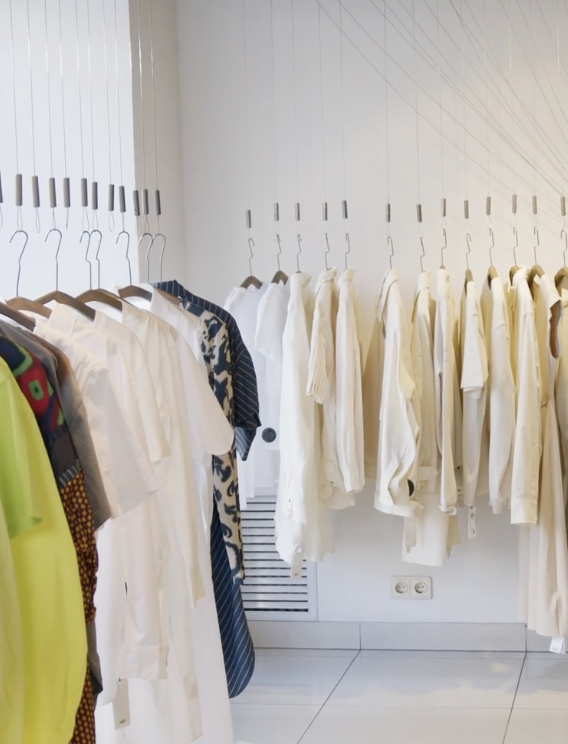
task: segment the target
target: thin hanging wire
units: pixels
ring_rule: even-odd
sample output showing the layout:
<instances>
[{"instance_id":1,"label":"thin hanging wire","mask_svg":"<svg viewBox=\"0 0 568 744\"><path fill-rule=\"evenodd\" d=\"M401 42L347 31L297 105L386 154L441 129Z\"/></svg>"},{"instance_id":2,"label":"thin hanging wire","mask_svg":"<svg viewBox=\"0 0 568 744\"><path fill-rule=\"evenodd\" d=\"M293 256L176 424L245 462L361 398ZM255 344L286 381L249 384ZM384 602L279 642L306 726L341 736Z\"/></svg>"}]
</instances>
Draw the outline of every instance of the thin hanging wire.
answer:
<instances>
[{"instance_id":1,"label":"thin hanging wire","mask_svg":"<svg viewBox=\"0 0 568 744\"><path fill-rule=\"evenodd\" d=\"M468 189L468 165L467 142L467 129L466 125L467 105L466 95L464 90L463 101L463 143L464 165L465 189L465 199L469 200ZM461 57L462 79L465 79L465 32L464 27L462 24L461 37L461 46L462 52ZM463 0L461 0L461 12L463 18Z\"/></svg>"},{"instance_id":2,"label":"thin hanging wire","mask_svg":"<svg viewBox=\"0 0 568 744\"><path fill-rule=\"evenodd\" d=\"M141 114L141 119L143 162L143 185L145 189L147 185L146 150L146 134L145 117L144 94L144 86L142 36L140 5L140 0L136 0L137 6L138 43L139 73L139 87ZM148 215L145 215L145 232L149 232Z\"/></svg>"},{"instance_id":3,"label":"thin hanging wire","mask_svg":"<svg viewBox=\"0 0 568 744\"><path fill-rule=\"evenodd\" d=\"M77 66L78 86L79 114L80 131L81 153L81 172L82 180L84 180L86 172L85 167L85 153L84 132L83 109L81 62L81 41L79 23L79 15L78 0L75 0L76 43ZM82 232L89 231L89 219L87 207L84 206L82 216Z\"/></svg>"},{"instance_id":4,"label":"thin hanging wire","mask_svg":"<svg viewBox=\"0 0 568 744\"><path fill-rule=\"evenodd\" d=\"M273 103L272 109L273 115L274 160L275 174L275 184L276 204L279 204L279 169L278 146L278 127L276 95L277 88L276 81L275 46L273 7L274 0L270 0L270 18L271 52L272 93Z\"/></svg>"},{"instance_id":5,"label":"thin hanging wire","mask_svg":"<svg viewBox=\"0 0 568 744\"><path fill-rule=\"evenodd\" d=\"M388 51L387 18L386 12L387 8L386 0L383 0L384 10L384 21L383 25L384 43L384 73L385 77L384 96L385 124L385 145L386 167L386 182L387 204L390 204L390 152L389 129L389 101L388 62L389 58ZM387 228L391 225L387 220Z\"/></svg>"},{"instance_id":6,"label":"thin hanging wire","mask_svg":"<svg viewBox=\"0 0 568 744\"><path fill-rule=\"evenodd\" d=\"M101 0L103 27L104 68L105 72L106 111L107 115L108 156L109 174L109 184L114 185L113 174L112 142L111 133L110 95L110 83L108 59L108 43L107 36L108 32L106 11L105 6L105 0ZM109 211L109 220L108 224L110 232L114 232L115 226L114 215L114 211Z\"/></svg>"},{"instance_id":7,"label":"thin hanging wire","mask_svg":"<svg viewBox=\"0 0 568 744\"><path fill-rule=\"evenodd\" d=\"M88 75L89 89L91 148L92 181L96 184L96 169L95 146L94 111L93 94L92 69L92 54L91 31L91 0L87 0L87 5L86 9L87 15L87 33L88 37L87 44ZM92 204L92 223L95 230L98 229L98 214L95 208L96 204Z\"/></svg>"},{"instance_id":8,"label":"thin hanging wire","mask_svg":"<svg viewBox=\"0 0 568 744\"><path fill-rule=\"evenodd\" d=\"M150 45L150 60L151 82L151 90L152 94L151 103L153 122L154 166L155 170L155 186L158 193L160 189L159 156L158 158L158 141L157 128L156 105L155 72L154 37L153 2L149 2ZM160 232L160 220L161 216L158 211L157 217L158 233Z\"/></svg>"},{"instance_id":9,"label":"thin hanging wire","mask_svg":"<svg viewBox=\"0 0 568 744\"><path fill-rule=\"evenodd\" d=\"M13 92L14 120L15 149L16 169L16 173L20 174L19 155L19 128L17 98L17 86L15 60L15 40L13 14L13 0L10 0L9 7L11 38L11 56L12 70ZM23 226L22 212L21 207L17 206L16 215L17 230L22 230Z\"/></svg>"},{"instance_id":10,"label":"thin hanging wire","mask_svg":"<svg viewBox=\"0 0 568 744\"><path fill-rule=\"evenodd\" d=\"M443 119L443 91L441 69L441 26L440 17L439 0L436 1L437 35L437 43L438 57L437 61L438 67L439 106L440 147L441 171L442 199L445 199L445 171L444 152ZM385 26L386 24L386 17L385 19Z\"/></svg>"},{"instance_id":11,"label":"thin hanging wire","mask_svg":"<svg viewBox=\"0 0 568 744\"><path fill-rule=\"evenodd\" d=\"M406 39L390 19L388 21L395 32L401 35L402 39L412 47L414 43L425 52L420 55L433 69L437 70L437 63L423 46L415 38L412 30L407 28L398 15L391 8L391 12L394 17L405 29L409 34L411 40ZM492 122L491 127L509 147L514 148L519 152L523 152L523 158L532 168L535 164L533 159L519 147L517 143L511 141L507 133L499 122ZM466 87L476 99L479 97L473 88L469 85L464 77L457 76L462 84L462 89L458 88L445 74L444 76L445 80L460 99L463 99ZM381 48L380 45L369 32L345 6L343 6L344 10L349 14L354 21L371 40L374 44ZM455 7L453 0L449 0L462 26L462 30L469 34L470 33L459 10ZM381 74L370 61L362 52L360 48L346 35L346 37L368 63L380 74ZM469 107L482 119L485 113L483 108L476 108L473 103L469 101ZM393 57L389 54L389 58L405 75L409 75ZM424 94L428 97L437 105L438 103L427 89L420 87ZM473 132L468 132L470 137L485 148L485 143L478 139ZM557 171L557 167L553 158L545 155L547 162ZM448 116L454 120L459 126L463 126L463 122L459 122L456 118L452 116L451 112L447 111ZM493 152L493 156L497 158L505 167L507 165L506 161ZM369 0L381 14L385 13L376 4L373 0ZM435 41L430 38L423 29L421 29L425 36L435 46ZM478 71L473 67L472 63L467 62L477 76L479 76ZM545 180L554 188L557 187L544 175ZM402 6L406 13L412 18L412 12ZM444 57L444 58L451 70L453 64ZM453 41L461 55L462 48ZM425 6L430 12L435 13L426 4ZM482 59L474 48L477 57L482 61ZM530 133L527 132L528 139L531 139ZM337 27L338 23L331 19ZM530 119L530 111L526 116ZM480 24L475 19L478 26L481 28ZM506 85L509 80L505 77ZM331 18L323 6L322 7L327 14ZM552 202L546 195L543 196ZM482 83L483 78L479 77ZM473 44L474 39L470 39ZM413 82L415 78L410 78Z\"/></svg>"},{"instance_id":12,"label":"thin hanging wire","mask_svg":"<svg viewBox=\"0 0 568 744\"><path fill-rule=\"evenodd\" d=\"M247 4L247 0L243 0L243 37L244 41L243 48L244 93L245 103L245 141L246 163L247 191L247 224L249 236L249 247L250 251L249 266L252 266L252 259L253 253L250 247L252 238L251 234L252 222L250 218L252 185L251 187L251 158L250 135L250 105L249 74L248 70L249 62L248 31ZM252 274L252 268L249 273Z\"/></svg>"},{"instance_id":13,"label":"thin hanging wire","mask_svg":"<svg viewBox=\"0 0 568 744\"><path fill-rule=\"evenodd\" d=\"M53 139L52 122L51 87L50 65L49 42L49 31L47 7L47 0L44 1L45 44L46 70L48 101L48 116L49 138L50 168L50 175L53 180L54 177ZM55 208L52 204L52 229L56 229L56 215ZM63 120L63 125L65 124L65 120Z\"/></svg>"},{"instance_id":14,"label":"thin hanging wire","mask_svg":"<svg viewBox=\"0 0 568 744\"><path fill-rule=\"evenodd\" d=\"M385 76L354 41L351 37L344 32L344 36L358 53L377 74L385 81ZM449 137L443 132L444 140L453 147L472 163L484 170L485 166L480 163L468 152L467 153L461 148ZM400 92L399 88L387 80L387 85L412 111L416 111L416 106ZM465 127L466 136L485 148L485 143L472 131ZM464 121L457 118L450 110L446 110L446 116L459 127L464 128ZM339 24L327 10L320 0L316 0L331 22L339 29ZM439 129L425 116L421 112L417 112L421 119L425 122L436 132L440 134ZM384 52L383 48L369 33L366 28L358 24L376 46ZM507 167L506 161L497 152L493 151L493 158ZM398 62L392 55L388 53L388 59L403 72L405 72ZM427 89L420 87L421 91L437 105L436 100ZM494 175L492 179L507 189L511 186ZM555 202L545 193L541 191L543 199L556 206ZM549 179L545 179L551 187L557 189L556 185ZM461 100L465 99L462 91L456 90ZM528 164L532 161L524 154L523 158ZM482 112L474 109L474 112L482 116ZM520 176L527 183L531 183L524 176ZM509 138L503 140L509 145ZM350 12L344 8L348 14ZM459 17L459 9L457 12Z\"/></svg>"},{"instance_id":15,"label":"thin hanging wire","mask_svg":"<svg viewBox=\"0 0 568 744\"><path fill-rule=\"evenodd\" d=\"M345 103L344 67L344 49L343 18L343 7L340 3L340 13L339 17L340 33L340 89L341 101L342 123L342 157L343 179L343 191L344 199L347 200L346 153Z\"/></svg>"},{"instance_id":16,"label":"thin hanging wire","mask_svg":"<svg viewBox=\"0 0 568 744\"><path fill-rule=\"evenodd\" d=\"M116 95L119 147L119 159L120 181L120 188L124 187L123 147L122 140L122 124L121 101L120 74L118 37L118 15L117 0L114 0L114 34L115 56ZM121 211L121 232L125 233L125 219L124 212ZM132 80L132 56L131 49L129 54L130 74Z\"/></svg>"},{"instance_id":17,"label":"thin hanging wire","mask_svg":"<svg viewBox=\"0 0 568 744\"><path fill-rule=\"evenodd\" d=\"M415 121L416 149L417 167L417 194L418 198L417 203L421 205L421 188L420 165L420 143L419 120L419 107L418 102L419 98L418 69L416 43L416 19L415 15L416 11L415 6L415 0L412 0L413 33L414 39L414 69L415 91L415 112L416 110Z\"/></svg>"},{"instance_id":18,"label":"thin hanging wire","mask_svg":"<svg viewBox=\"0 0 568 744\"><path fill-rule=\"evenodd\" d=\"M63 34L62 19L61 0L58 0L58 13L59 35L59 65L60 81L62 108L62 120L63 124L62 128L63 146L64 177L68 178L68 163L67 140L65 87L63 59ZM66 211L66 228L68 228L69 222L69 209L67 206Z\"/></svg>"},{"instance_id":19,"label":"thin hanging wire","mask_svg":"<svg viewBox=\"0 0 568 744\"><path fill-rule=\"evenodd\" d=\"M32 54L31 31L30 13L29 0L26 0L28 43L28 54L29 72L30 92L31 114L32 146L32 157L34 177L37 176L36 157L35 119L34 87L33 82L33 65ZM39 208L36 208L36 230L39 234L41 230L41 222Z\"/></svg>"},{"instance_id":20,"label":"thin hanging wire","mask_svg":"<svg viewBox=\"0 0 568 744\"><path fill-rule=\"evenodd\" d=\"M324 91L323 58L322 26L321 21L321 8L318 4L318 42L319 64L320 101L321 115L322 147L322 170L323 192L323 199L325 204L327 201L327 182L326 159L326 141L325 118Z\"/></svg>"},{"instance_id":21,"label":"thin hanging wire","mask_svg":"<svg viewBox=\"0 0 568 744\"><path fill-rule=\"evenodd\" d=\"M294 116L295 155L295 168L296 190L296 202L299 203L299 158L298 135L298 117L297 94L296 59L296 38L295 23L294 0L290 0L292 32L292 51L293 73L293 94Z\"/></svg>"}]
</instances>

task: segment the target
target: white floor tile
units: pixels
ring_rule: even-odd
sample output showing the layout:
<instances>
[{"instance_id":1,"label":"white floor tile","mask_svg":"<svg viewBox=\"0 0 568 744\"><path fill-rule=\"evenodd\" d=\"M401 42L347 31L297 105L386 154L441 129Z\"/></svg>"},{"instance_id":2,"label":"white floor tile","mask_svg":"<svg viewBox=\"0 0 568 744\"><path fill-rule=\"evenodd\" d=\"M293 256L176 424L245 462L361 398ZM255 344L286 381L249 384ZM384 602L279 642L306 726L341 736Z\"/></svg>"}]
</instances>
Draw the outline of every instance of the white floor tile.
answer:
<instances>
[{"instance_id":1,"label":"white floor tile","mask_svg":"<svg viewBox=\"0 0 568 744\"><path fill-rule=\"evenodd\" d=\"M319 711L320 706L249 705L233 705L232 709L235 734L238 740L242 740L242 744L293 744L297 744Z\"/></svg>"},{"instance_id":2,"label":"white floor tile","mask_svg":"<svg viewBox=\"0 0 568 744\"><path fill-rule=\"evenodd\" d=\"M568 710L568 658L549 655L535 655L527 656L515 704L515 708L526 709L557 709ZM568 742L568 730L566 739Z\"/></svg>"},{"instance_id":3,"label":"white floor tile","mask_svg":"<svg viewBox=\"0 0 568 744\"><path fill-rule=\"evenodd\" d=\"M456 651L408 651L386 650L362 650L360 653L360 658L365 659L378 659L382 658L401 659L476 659L499 660L523 660L525 656L525 652L510 652Z\"/></svg>"},{"instance_id":4,"label":"white floor tile","mask_svg":"<svg viewBox=\"0 0 568 744\"><path fill-rule=\"evenodd\" d=\"M314 657L316 658L321 657L344 658L352 660L360 653L358 650L334 649L327 650L313 649L296 649L280 648L276 649L267 648L263 649L255 649L256 656Z\"/></svg>"},{"instance_id":5,"label":"white floor tile","mask_svg":"<svg viewBox=\"0 0 568 744\"><path fill-rule=\"evenodd\" d=\"M416 708L403 710L395 708L368 708L336 707L327 705L318 716L300 744L457 744L502 744L506 729L509 714L508 710L433 708Z\"/></svg>"},{"instance_id":6,"label":"white floor tile","mask_svg":"<svg viewBox=\"0 0 568 744\"><path fill-rule=\"evenodd\" d=\"M365 658L357 657L329 700L330 705L366 706L481 708L511 708L519 678L523 659L448 658L440 655L433 657L421 658L412 655L408 657Z\"/></svg>"},{"instance_id":7,"label":"white floor tile","mask_svg":"<svg viewBox=\"0 0 568 744\"><path fill-rule=\"evenodd\" d=\"M261 705L322 705L326 700L352 662L352 658L336 657L272 656L258 656L254 675L246 691L232 702L238 704Z\"/></svg>"},{"instance_id":8,"label":"white floor tile","mask_svg":"<svg viewBox=\"0 0 568 744\"><path fill-rule=\"evenodd\" d=\"M521 710L515 709L513 713L506 738L504 744L566 744L568 740L568 710Z\"/></svg>"}]
</instances>

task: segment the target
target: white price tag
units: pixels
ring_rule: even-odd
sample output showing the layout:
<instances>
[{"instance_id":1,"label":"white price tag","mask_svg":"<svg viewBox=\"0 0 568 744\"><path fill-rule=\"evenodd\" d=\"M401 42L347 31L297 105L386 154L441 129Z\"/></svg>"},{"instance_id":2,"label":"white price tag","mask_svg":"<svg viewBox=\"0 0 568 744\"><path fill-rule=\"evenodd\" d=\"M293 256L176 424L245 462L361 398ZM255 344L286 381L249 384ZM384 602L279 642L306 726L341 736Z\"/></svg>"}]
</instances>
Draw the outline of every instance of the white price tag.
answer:
<instances>
[{"instance_id":1,"label":"white price tag","mask_svg":"<svg viewBox=\"0 0 568 744\"><path fill-rule=\"evenodd\" d=\"M566 646L565 637L557 637L552 639L550 649L550 653L562 654L566 654Z\"/></svg>"},{"instance_id":2,"label":"white price tag","mask_svg":"<svg viewBox=\"0 0 568 744\"><path fill-rule=\"evenodd\" d=\"M115 698L113 701L113 708L115 727L115 731L130 726L131 721L130 716L129 691L127 678L118 681L117 693Z\"/></svg>"},{"instance_id":3,"label":"white price tag","mask_svg":"<svg viewBox=\"0 0 568 744\"><path fill-rule=\"evenodd\" d=\"M475 538L477 534L476 525L476 507L470 507L468 517L468 529L469 539Z\"/></svg>"}]
</instances>

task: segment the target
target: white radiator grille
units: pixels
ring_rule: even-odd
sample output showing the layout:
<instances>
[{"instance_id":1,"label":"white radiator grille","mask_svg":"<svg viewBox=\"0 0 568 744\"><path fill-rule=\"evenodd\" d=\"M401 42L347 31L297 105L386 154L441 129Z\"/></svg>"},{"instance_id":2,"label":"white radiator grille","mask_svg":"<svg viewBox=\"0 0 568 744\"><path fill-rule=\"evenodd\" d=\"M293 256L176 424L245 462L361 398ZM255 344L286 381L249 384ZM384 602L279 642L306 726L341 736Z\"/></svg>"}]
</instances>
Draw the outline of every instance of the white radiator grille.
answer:
<instances>
[{"instance_id":1,"label":"white radiator grille","mask_svg":"<svg viewBox=\"0 0 568 744\"><path fill-rule=\"evenodd\" d=\"M292 579L290 575L290 568L279 556L275 548L274 519L276 496L272 495L258 495L248 502L247 509L242 511L242 527L246 576L242 591L245 610L253 619L262 619L263 615L271 616L275 613L286 613L290 620L295 614L298 619L306 620L313 616L313 605L315 574L312 566L303 565L301 577Z\"/></svg>"}]
</instances>

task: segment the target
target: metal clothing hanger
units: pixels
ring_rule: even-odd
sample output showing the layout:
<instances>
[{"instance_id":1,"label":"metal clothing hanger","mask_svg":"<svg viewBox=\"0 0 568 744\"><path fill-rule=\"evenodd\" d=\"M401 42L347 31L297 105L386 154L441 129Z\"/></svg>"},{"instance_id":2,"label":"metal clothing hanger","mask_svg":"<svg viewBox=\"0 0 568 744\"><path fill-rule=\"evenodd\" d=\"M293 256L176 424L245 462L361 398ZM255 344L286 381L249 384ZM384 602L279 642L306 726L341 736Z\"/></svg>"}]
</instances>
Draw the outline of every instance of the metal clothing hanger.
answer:
<instances>
[{"instance_id":1,"label":"metal clothing hanger","mask_svg":"<svg viewBox=\"0 0 568 744\"><path fill-rule=\"evenodd\" d=\"M296 254L297 272L297 273L301 273L300 262L300 257L302 254L302 238L300 234L298 232L297 237L298 249L298 253Z\"/></svg>"},{"instance_id":2,"label":"metal clothing hanger","mask_svg":"<svg viewBox=\"0 0 568 744\"><path fill-rule=\"evenodd\" d=\"M29 241L29 237L28 233L24 229L20 227L12 235L9 242L12 243L15 237L20 234L24 236L24 242L18 258L18 267L16 283L16 295L19 295L19 287L21 275L21 264L27 245Z\"/></svg>"},{"instance_id":3,"label":"metal clothing hanger","mask_svg":"<svg viewBox=\"0 0 568 744\"><path fill-rule=\"evenodd\" d=\"M345 255L345 269L347 272L348 268L348 258L351 252L350 237L348 231L345 236L346 241L347 245L347 249Z\"/></svg>"},{"instance_id":4,"label":"metal clothing hanger","mask_svg":"<svg viewBox=\"0 0 568 744\"><path fill-rule=\"evenodd\" d=\"M540 240L538 224L538 215L537 196L532 196L533 212L535 222L533 231L535 238L535 243L533 247L534 255L534 265L531 269L528 276L528 284L531 289L536 277L542 277L545 273L541 266L538 263L537 250L540 246Z\"/></svg>"},{"instance_id":5,"label":"metal clothing hanger","mask_svg":"<svg viewBox=\"0 0 568 744\"><path fill-rule=\"evenodd\" d=\"M248 241L249 255L249 274L243 281L240 286L246 289L251 286L255 286L259 290L262 286L262 282L257 277L253 275L252 264L254 253L255 243L252 237L249 235ZM246 223L249 234L252 227L252 221L251 210L246 210Z\"/></svg>"},{"instance_id":6,"label":"metal clothing hanger","mask_svg":"<svg viewBox=\"0 0 568 744\"><path fill-rule=\"evenodd\" d=\"M282 248L280 235L276 231L276 239L278 246L278 250L276 256L278 269L272 278L271 283L276 284L281 282L285 285L288 280L288 275L281 270L281 260ZM274 220L277 224L280 218L279 203L274 203Z\"/></svg>"},{"instance_id":7,"label":"metal clothing hanger","mask_svg":"<svg viewBox=\"0 0 568 744\"><path fill-rule=\"evenodd\" d=\"M148 301L152 301L152 293L132 283L125 287L119 290L119 294L122 299L125 299L129 297L136 297ZM132 282L132 276L130 259L129 255L130 241L130 235L122 230L117 239L124 233L128 234L127 254L127 258L129 266L130 282ZM149 237L150 241L149 247L151 248L152 241L154 236L148 232L144 232L140 237L138 243L139 251L143 240ZM134 197L135 208L134 206L135 215L139 216L139 203L137 198L138 194L135 190Z\"/></svg>"},{"instance_id":8,"label":"metal clothing hanger","mask_svg":"<svg viewBox=\"0 0 568 744\"><path fill-rule=\"evenodd\" d=\"M491 218L491 198L489 195L486 200L486 217L489 236L489 252L490 264L488 270L487 277L489 285L491 285L492 280L498 277L498 273L496 268L493 263L493 250L495 247L494 233Z\"/></svg>"}]
</instances>

